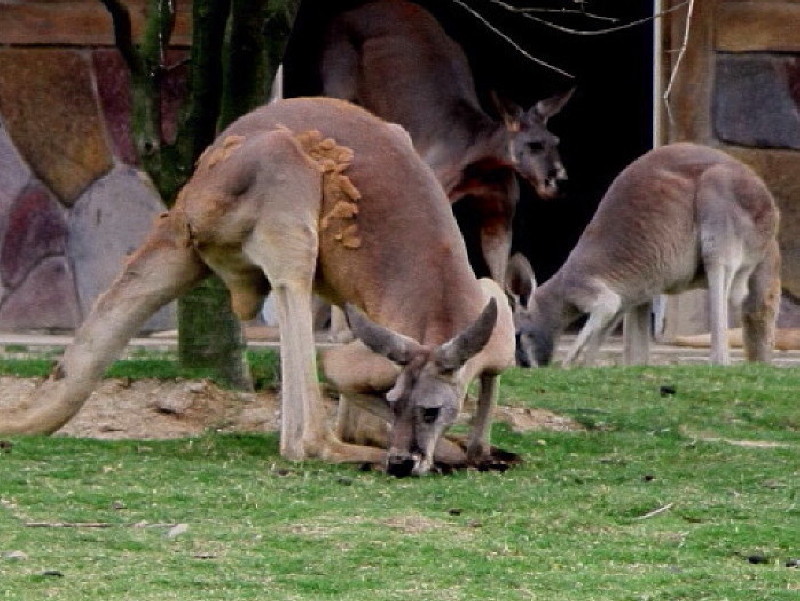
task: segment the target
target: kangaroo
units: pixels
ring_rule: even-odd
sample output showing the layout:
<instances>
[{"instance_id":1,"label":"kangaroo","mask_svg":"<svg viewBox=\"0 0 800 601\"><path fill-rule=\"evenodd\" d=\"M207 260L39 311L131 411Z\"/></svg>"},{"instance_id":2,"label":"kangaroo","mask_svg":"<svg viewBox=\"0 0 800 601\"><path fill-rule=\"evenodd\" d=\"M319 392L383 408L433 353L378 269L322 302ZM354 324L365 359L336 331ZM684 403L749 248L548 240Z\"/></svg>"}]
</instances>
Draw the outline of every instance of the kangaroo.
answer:
<instances>
[{"instance_id":1,"label":"kangaroo","mask_svg":"<svg viewBox=\"0 0 800 601\"><path fill-rule=\"evenodd\" d=\"M449 37L433 16L419 5L405 0L374 0L340 14L329 26L324 47L321 72L324 95L345 99L360 105L388 121L400 124L408 131L419 154L432 168L452 203L465 199L470 216L478 223L480 249L490 277L502 284L511 247L511 226L519 192L515 173L526 179L542 199L556 198L568 176L558 152L559 139L547 129L548 119L559 113L572 95L573 89L542 100L526 111L511 102L496 101L503 120L490 117L480 105L469 64L461 47Z\"/></svg>"},{"instance_id":2,"label":"kangaroo","mask_svg":"<svg viewBox=\"0 0 800 601\"><path fill-rule=\"evenodd\" d=\"M545 365L551 361L560 333L581 315L589 316L565 360L566 365L591 363L601 343L625 312L626 362L646 362L648 349L650 302L655 295L676 293L694 287L708 288L711 329L711 362L728 365L727 327L729 307L742 315L746 356L751 361L769 361L773 350L776 314L780 299L780 256L777 239L779 212L765 184L748 166L718 150L690 143L678 143L651 150L628 166L615 179L601 201L596 212L562 267L546 282L537 288L517 330L529 362Z\"/></svg>"},{"instance_id":3,"label":"kangaroo","mask_svg":"<svg viewBox=\"0 0 800 601\"><path fill-rule=\"evenodd\" d=\"M81 407L105 369L153 312L214 272L229 287L233 309L244 320L254 317L270 289L275 294L279 317L282 382L281 454L290 459L320 458L328 461L381 463L395 476L427 474L440 451L454 460L478 465L490 458L489 429L499 373L514 360L513 320L501 289L491 280L478 281L470 268L465 247L447 199L430 169L419 159L404 131L347 102L326 98L279 100L238 119L207 149L172 209L158 220L146 242L132 256L121 275L99 299L49 378L17 412L0 417L0 433L51 433L68 421ZM325 376L341 391L342 399L375 413L391 424L386 450L341 440L327 424L318 384L312 322L312 290L346 310L357 340L328 352L324 359ZM476 417L464 452L442 437L460 412L468 383L477 378L480 384Z\"/></svg>"}]
</instances>

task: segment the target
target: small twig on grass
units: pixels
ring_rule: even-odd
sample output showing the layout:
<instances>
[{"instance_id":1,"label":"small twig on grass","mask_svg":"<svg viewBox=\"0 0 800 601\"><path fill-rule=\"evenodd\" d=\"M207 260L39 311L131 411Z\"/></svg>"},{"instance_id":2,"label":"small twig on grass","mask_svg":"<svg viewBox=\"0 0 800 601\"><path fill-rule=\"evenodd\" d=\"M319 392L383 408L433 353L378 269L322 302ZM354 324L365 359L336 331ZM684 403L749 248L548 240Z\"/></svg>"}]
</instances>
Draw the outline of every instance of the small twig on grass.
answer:
<instances>
[{"instance_id":1,"label":"small twig on grass","mask_svg":"<svg viewBox=\"0 0 800 601\"><path fill-rule=\"evenodd\" d=\"M107 528L114 525L110 523L98 522L26 522L24 527L39 528Z\"/></svg>"},{"instance_id":2,"label":"small twig on grass","mask_svg":"<svg viewBox=\"0 0 800 601\"><path fill-rule=\"evenodd\" d=\"M674 503L669 503L665 505L649 512L641 516L639 516L635 519L641 520L650 518L660 514L667 511L673 507Z\"/></svg>"},{"instance_id":3,"label":"small twig on grass","mask_svg":"<svg viewBox=\"0 0 800 601\"><path fill-rule=\"evenodd\" d=\"M155 523L151 524L146 522L140 522L132 524L118 524L103 522L26 522L23 526L33 528L109 528L114 526L118 526L138 528L174 528L180 525L176 523Z\"/></svg>"}]
</instances>

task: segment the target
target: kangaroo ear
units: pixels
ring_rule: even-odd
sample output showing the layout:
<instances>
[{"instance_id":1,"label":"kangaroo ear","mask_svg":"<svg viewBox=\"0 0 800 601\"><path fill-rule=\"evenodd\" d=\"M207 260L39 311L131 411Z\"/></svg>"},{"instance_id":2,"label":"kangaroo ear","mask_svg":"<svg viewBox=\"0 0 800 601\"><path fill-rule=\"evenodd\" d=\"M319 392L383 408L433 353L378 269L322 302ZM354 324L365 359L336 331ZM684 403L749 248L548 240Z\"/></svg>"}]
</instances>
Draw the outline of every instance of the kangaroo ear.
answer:
<instances>
[{"instance_id":1,"label":"kangaroo ear","mask_svg":"<svg viewBox=\"0 0 800 601\"><path fill-rule=\"evenodd\" d=\"M463 331L447 342L438 347L434 352L434 361L442 371L454 371L462 366L472 357L482 350L489 340L497 320L498 312L496 299L492 298L475 321Z\"/></svg>"},{"instance_id":2,"label":"kangaroo ear","mask_svg":"<svg viewBox=\"0 0 800 601\"><path fill-rule=\"evenodd\" d=\"M512 254L509 260L506 271L505 284L507 294L518 300L522 307L527 307L528 302L536 287L536 282L533 270L527 258L519 252Z\"/></svg>"},{"instance_id":3,"label":"kangaroo ear","mask_svg":"<svg viewBox=\"0 0 800 601\"><path fill-rule=\"evenodd\" d=\"M345 313L350 327L355 337L362 341L369 349L397 364L404 365L408 364L415 353L421 349L421 345L411 338L394 332L372 321L362 312L353 305L348 303L345 307Z\"/></svg>"},{"instance_id":4,"label":"kangaroo ear","mask_svg":"<svg viewBox=\"0 0 800 601\"><path fill-rule=\"evenodd\" d=\"M516 132L520 131L522 121L524 114L524 110L511 100L501 97L494 89L490 94L491 99L495 109L502 118L508 131L512 132Z\"/></svg>"},{"instance_id":5,"label":"kangaroo ear","mask_svg":"<svg viewBox=\"0 0 800 601\"><path fill-rule=\"evenodd\" d=\"M530 109L529 113L533 113L546 123L549 118L559 113L572 96L576 88L574 87L564 92L539 101Z\"/></svg>"}]
</instances>

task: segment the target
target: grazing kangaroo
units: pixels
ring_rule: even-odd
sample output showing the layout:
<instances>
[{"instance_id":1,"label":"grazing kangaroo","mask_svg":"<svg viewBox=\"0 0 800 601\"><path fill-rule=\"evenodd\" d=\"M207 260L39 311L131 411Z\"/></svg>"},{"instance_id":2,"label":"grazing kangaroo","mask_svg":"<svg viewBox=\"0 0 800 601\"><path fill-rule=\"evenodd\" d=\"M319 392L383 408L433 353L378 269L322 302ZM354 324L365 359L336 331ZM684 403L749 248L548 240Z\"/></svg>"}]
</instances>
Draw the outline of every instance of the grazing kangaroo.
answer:
<instances>
[{"instance_id":1,"label":"grazing kangaroo","mask_svg":"<svg viewBox=\"0 0 800 601\"><path fill-rule=\"evenodd\" d=\"M419 159L403 130L341 100L317 98L278 101L248 114L232 124L200 158L195 174L182 190L174 207L158 220L149 238L131 259L111 288L101 296L57 367L35 395L33 405L0 418L1 433L52 433L80 409L105 369L149 315L215 271L229 287L233 309L241 318L252 319L270 288L276 296L280 325L282 376L281 455L296 460L314 457L336 462L386 462L388 471L398 476L428 472L439 446L456 459L480 464L489 454L488 432L499 373L513 360L514 344L511 313L498 286L490 280L477 281L468 263L466 250L446 198L430 169ZM311 307L312 290L346 308L358 341L332 350L324 359L326 375L345 398L390 420L389 451L343 442L327 426L317 378ZM477 414L465 453L441 437L460 411L468 382L477 377L481 381Z\"/></svg>"},{"instance_id":2,"label":"grazing kangaroo","mask_svg":"<svg viewBox=\"0 0 800 601\"><path fill-rule=\"evenodd\" d=\"M486 115L479 102L469 64L461 47L448 36L433 16L419 5L403 0L375 0L338 15L329 26L324 47L321 71L324 95L345 99L360 105L388 121L400 124L408 131L419 154L432 168L452 203L465 199L471 216L477 221L480 238L477 242L489 273L496 282L503 283L511 244L511 227L518 194L515 172L528 181L541 198L555 198L567 176L558 151L559 140L547 128L548 119L559 112L572 94L572 90L541 101L527 111L511 104L501 107L503 122Z\"/></svg>"},{"instance_id":3,"label":"grazing kangaroo","mask_svg":"<svg viewBox=\"0 0 800 601\"><path fill-rule=\"evenodd\" d=\"M591 220L561 269L535 291L518 332L528 355L541 365L550 363L560 333L581 315L589 315L564 363L568 364L588 363L594 358L600 343L627 311L625 326L626 359L630 362L646 362L649 338L649 303L655 295L676 293L696 286L708 288L711 329L711 362L729 364L727 340L728 309L741 310L747 360L769 362L773 348L776 315L780 297L780 258L777 239L779 215L772 196L761 179L747 166L720 151L689 143L680 143L654 149L627 166L612 183Z\"/></svg>"}]
</instances>

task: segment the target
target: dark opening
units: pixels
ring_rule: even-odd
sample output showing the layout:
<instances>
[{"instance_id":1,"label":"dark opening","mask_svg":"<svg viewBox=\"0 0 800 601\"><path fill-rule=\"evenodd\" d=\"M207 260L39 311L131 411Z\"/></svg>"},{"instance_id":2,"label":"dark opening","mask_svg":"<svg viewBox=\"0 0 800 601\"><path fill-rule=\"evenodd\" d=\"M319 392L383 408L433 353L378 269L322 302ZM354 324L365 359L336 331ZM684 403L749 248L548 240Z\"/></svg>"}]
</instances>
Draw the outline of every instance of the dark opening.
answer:
<instances>
[{"instance_id":1,"label":"dark opening","mask_svg":"<svg viewBox=\"0 0 800 601\"><path fill-rule=\"evenodd\" d=\"M566 259L612 179L624 166L651 147L652 133L653 25L651 21L615 32L599 35L576 35L554 30L507 10L491 0L462 0L531 55L574 75L573 81L525 57L461 5L450 0L416 0L436 16L450 36L463 47L471 63L478 92L487 112L492 112L489 94L493 90L527 108L541 99L576 85L576 93L562 112L551 120L549 127L561 140L561 156L571 178L565 196L544 202L524 183L514 225L514 248L528 256L540 282L550 277ZM287 97L320 94L319 58L325 24L337 13L361 4L362 0L303 0L287 49L284 64L284 92ZM589 0L583 4L565 0L539 1L506 0L506 4L521 7L547 7L575 9L585 5L587 11L616 21L599 20L581 15L558 15L539 13L533 15L579 30L598 29L632 22L652 15L652 4L641 0ZM454 211L459 218L458 202Z\"/></svg>"}]
</instances>

